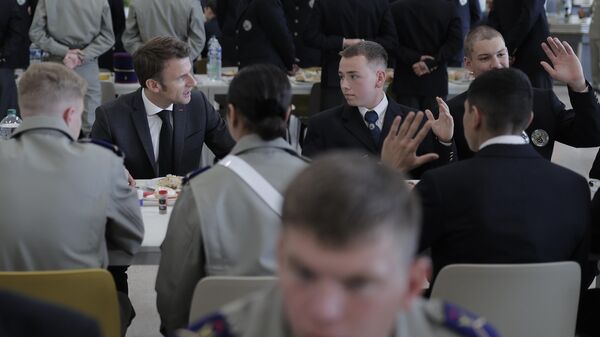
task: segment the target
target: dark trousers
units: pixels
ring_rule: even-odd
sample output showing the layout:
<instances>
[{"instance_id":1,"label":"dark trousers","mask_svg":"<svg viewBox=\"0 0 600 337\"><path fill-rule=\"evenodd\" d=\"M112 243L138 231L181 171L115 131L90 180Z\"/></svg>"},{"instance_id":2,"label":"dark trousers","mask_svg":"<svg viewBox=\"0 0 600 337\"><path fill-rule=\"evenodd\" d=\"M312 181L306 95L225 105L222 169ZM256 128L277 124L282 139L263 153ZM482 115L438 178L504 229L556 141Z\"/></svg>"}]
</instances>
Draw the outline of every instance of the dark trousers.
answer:
<instances>
[{"instance_id":1,"label":"dark trousers","mask_svg":"<svg viewBox=\"0 0 600 337\"><path fill-rule=\"evenodd\" d=\"M128 296L128 279L127 270L129 266L110 266L107 268L113 277L115 283L120 310L121 328L121 335L125 336L127 328L128 328L136 314L132 304Z\"/></svg>"},{"instance_id":2,"label":"dark trousers","mask_svg":"<svg viewBox=\"0 0 600 337\"><path fill-rule=\"evenodd\" d=\"M18 114L19 111L17 95L17 89L14 74L14 70L10 68L0 68L0 119L5 117L8 109L16 109Z\"/></svg>"}]
</instances>

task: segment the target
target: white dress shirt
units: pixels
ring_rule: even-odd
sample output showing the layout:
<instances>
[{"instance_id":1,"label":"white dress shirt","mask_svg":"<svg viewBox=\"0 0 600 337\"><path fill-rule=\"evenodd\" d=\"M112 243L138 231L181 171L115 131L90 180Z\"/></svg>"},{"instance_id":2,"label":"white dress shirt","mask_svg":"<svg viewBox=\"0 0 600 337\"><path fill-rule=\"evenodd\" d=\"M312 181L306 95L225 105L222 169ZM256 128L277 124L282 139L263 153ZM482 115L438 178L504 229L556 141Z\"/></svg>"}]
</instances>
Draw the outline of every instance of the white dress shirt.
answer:
<instances>
[{"instance_id":1,"label":"white dress shirt","mask_svg":"<svg viewBox=\"0 0 600 337\"><path fill-rule=\"evenodd\" d=\"M371 111L371 110L375 111L378 115L378 119L375 124L379 127L380 130L384 129L383 128L384 119L385 115L388 105L388 100L385 94L384 94L382 99L379 104L372 109L369 109L365 107L358 107L359 112L360 112L364 122L368 128L368 124L364 118L367 111Z\"/></svg>"},{"instance_id":2,"label":"white dress shirt","mask_svg":"<svg viewBox=\"0 0 600 337\"><path fill-rule=\"evenodd\" d=\"M501 135L503 136L499 136L491 138L486 141L480 145L479 150L480 150L487 146L494 144L505 144L520 145L527 144L527 143L523 137L518 135Z\"/></svg>"},{"instance_id":3,"label":"white dress shirt","mask_svg":"<svg viewBox=\"0 0 600 337\"><path fill-rule=\"evenodd\" d=\"M161 110L168 110L173 111L173 104L164 109L157 106L149 100L145 94L145 89L142 89L142 97L148 121L149 129L152 141L154 157L155 162L158 158L159 146L159 141L160 133L162 125L162 121L158 114ZM173 125L173 117L171 113L171 125Z\"/></svg>"}]
</instances>

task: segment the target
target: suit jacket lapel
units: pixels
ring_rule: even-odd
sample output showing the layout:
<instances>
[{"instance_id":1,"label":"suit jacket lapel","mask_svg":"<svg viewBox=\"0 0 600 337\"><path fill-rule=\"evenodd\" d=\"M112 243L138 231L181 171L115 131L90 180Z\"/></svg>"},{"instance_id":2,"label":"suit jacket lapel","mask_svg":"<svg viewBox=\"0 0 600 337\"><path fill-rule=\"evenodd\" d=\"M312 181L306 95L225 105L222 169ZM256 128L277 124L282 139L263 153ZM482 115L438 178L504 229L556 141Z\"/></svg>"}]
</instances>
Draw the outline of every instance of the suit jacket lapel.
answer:
<instances>
[{"instance_id":1,"label":"suit jacket lapel","mask_svg":"<svg viewBox=\"0 0 600 337\"><path fill-rule=\"evenodd\" d=\"M139 89L134 96L132 116L133 122L138 134L138 136L143 146L145 152L150 163L154 170L155 174L159 174L157 172L156 160L154 157L154 153L152 141L150 132L149 128L148 119L145 109L141 94L141 89Z\"/></svg>"},{"instance_id":2,"label":"suit jacket lapel","mask_svg":"<svg viewBox=\"0 0 600 337\"><path fill-rule=\"evenodd\" d=\"M360 113L356 107L351 107L345 104L342 109L342 121L346 129L362 143L369 151L373 153L378 154L378 148L370 132L364 122Z\"/></svg>"},{"instance_id":3,"label":"suit jacket lapel","mask_svg":"<svg viewBox=\"0 0 600 337\"><path fill-rule=\"evenodd\" d=\"M398 104L392 100L393 99L388 98L388 106L386 112L384 116L383 128L382 129L380 141L378 145L378 150L381 151L385 138L388 134L390 130L392 123L396 116L400 116L404 119L405 115Z\"/></svg>"},{"instance_id":4,"label":"suit jacket lapel","mask_svg":"<svg viewBox=\"0 0 600 337\"><path fill-rule=\"evenodd\" d=\"M185 130L188 111L185 107L185 105L175 104L173 107L173 115L172 113L174 123L173 128L173 155L174 161L173 168L174 172L179 172L180 167L179 167L182 160L184 144Z\"/></svg>"}]
</instances>

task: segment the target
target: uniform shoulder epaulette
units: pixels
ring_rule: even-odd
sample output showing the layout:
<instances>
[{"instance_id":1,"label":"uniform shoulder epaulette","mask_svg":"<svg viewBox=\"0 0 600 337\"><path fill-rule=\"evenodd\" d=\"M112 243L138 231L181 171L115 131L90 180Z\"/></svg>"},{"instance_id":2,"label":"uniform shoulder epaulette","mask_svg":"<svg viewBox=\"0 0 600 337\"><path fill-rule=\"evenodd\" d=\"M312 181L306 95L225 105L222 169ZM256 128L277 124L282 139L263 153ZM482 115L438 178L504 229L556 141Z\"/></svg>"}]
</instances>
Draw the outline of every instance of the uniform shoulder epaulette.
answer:
<instances>
[{"instance_id":1,"label":"uniform shoulder epaulette","mask_svg":"<svg viewBox=\"0 0 600 337\"><path fill-rule=\"evenodd\" d=\"M183 177L182 181L182 185L186 185L191 179L200 174L206 171L212 167L210 166L205 166L207 167L203 167L190 172Z\"/></svg>"},{"instance_id":2,"label":"uniform shoulder epaulette","mask_svg":"<svg viewBox=\"0 0 600 337\"><path fill-rule=\"evenodd\" d=\"M124 156L122 151L119 148L119 147L107 141L101 139L91 138L86 138L78 140L79 143L88 144L94 144L105 148L110 150L114 153L120 157Z\"/></svg>"},{"instance_id":3,"label":"uniform shoulder epaulette","mask_svg":"<svg viewBox=\"0 0 600 337\"><path fill-rule=\"evenodd\" d=\"M193 323L186 329L178 330L175 335L178 337L233 337L225 317L220 313L214 313L203 318Z\"/></svg>"},{"instance_id":4,"label":"uniform shoulder epaulette","mask_svg":"<svg viewBox=\"0 0 600 337\"><path fill-rule=\"evenodd\" d=\"M457 306L447 302L443 302L443 310L444 320L443 324L460 335L470 337L498 337L499 335L495 328L488 323L485 318L476 315Z\"/></svg>"}]
</instances>

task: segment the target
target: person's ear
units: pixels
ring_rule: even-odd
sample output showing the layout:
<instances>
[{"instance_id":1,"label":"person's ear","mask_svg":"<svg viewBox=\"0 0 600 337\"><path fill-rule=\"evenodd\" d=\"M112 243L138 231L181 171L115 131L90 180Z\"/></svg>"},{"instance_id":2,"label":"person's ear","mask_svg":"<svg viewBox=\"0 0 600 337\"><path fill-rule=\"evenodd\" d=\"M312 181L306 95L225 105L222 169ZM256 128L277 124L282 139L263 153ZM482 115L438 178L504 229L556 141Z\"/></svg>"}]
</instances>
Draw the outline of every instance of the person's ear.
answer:
<instances>
[{"instance_id":1,"label":"person's ear","mask_svg":"<svg viewBox=\"0 0 600 337\"><path fill-rule=\"evenodd\" d=\"M532 110L530 113L529 119L525 127L525 129L527 129L533 120L534 117L533 112Z\"/></svg>"},{"instance_id":2,"label":"person's ear","mask_svg":"<svg viewBox=\"0 0 600 337\"><path fill-rule=\"evenodd\" d=\"M470 58L466 56L465 55L463 59L464 67L472 73L473 72L471 68L472 67L472 63Z\"/></svg>"},{"instance_id":3,"label":"person's ear","mask_svg":"<svg viewBox=\"0 0 600 337\"><path fill-rule=\"evenodd\" d=\"M408 310L411 306L415 298L419 297L423 291L426 282L430 276L431 272L431 263L429 258L423 257L418 257L412 264L409 269L409 272L406 290L402 299L401 305L403 310Z\"/></svg>"},{"instance_id":4,"label":"person's ear","mask_svg":"<svg viewBox=\"0 0 600 337\"><path fill-rule=\"evenodd\" d=\"M158 93L161 89L161 85L158 80L152 79L148 79L145 81L146 87L147 89L154 93Z\"/></svg>"},{"instance_id":5,"label":"person's ear","mask_svg":"<svg viewBox=\"0 0 600 337\"><path fill-rule=\"evenodd\" d=\"M378 88L382 88L385 86L386 76L386 72L387 71L379 69L381 70L377 70L376 77L377 75L376 87Z\"/></svg>"},{"instance_id":6,"label":"person's ear","mask_svg":"<svg viewBox=\"0 0 600 337\"><path fill-rule=\"evenodd\" d=\"M236 109L233 105L229 103L227 106L227 112L226 116L228 121L229 121L231 127L237 127L237 126L239 123L239 118L238 118Z\"/></svg>"},{"instance_id":7,"label":"person's ear","mask_svg":"<svg viewBox=\"0 0 600 337\"><path fill-rule=\"evenodd\" d=\"M472 124L474 129L479 129L482 127L484 118L482 113L480 109L476 106L474 105L470 105L471 113L473 114L472 119L473 117L473 124Z\"/></svg>"},{"instance_id":8,"label":"person's ear","mask_svg":"<svg viewBox=\"0 0 600 337\"><path fill-rule=\"evenodd\" d=\"M62 114L62 117L65 123L69 126L72 124L75 117L76 113L75 109L72 107L66 107Z\"/></svg>"}]
</instances>

